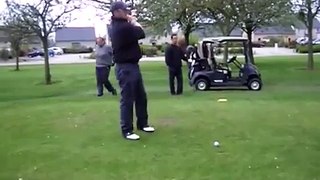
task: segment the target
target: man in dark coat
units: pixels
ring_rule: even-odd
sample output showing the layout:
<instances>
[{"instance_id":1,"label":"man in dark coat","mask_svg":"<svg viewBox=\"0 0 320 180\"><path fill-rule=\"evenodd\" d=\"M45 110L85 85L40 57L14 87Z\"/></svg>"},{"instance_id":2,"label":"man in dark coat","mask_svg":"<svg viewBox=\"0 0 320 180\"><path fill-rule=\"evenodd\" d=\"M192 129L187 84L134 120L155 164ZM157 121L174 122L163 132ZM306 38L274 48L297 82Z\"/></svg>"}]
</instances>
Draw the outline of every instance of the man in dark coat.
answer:
<instances>
[{"instance_id":1,"label":"man in dark coat","mask_svg":"<svg viewBox=\"0 0 320 180\"><path fill-rule=\"evenodd\" d=\"M138 140L140 139L139 135L135 134L133 130L133 107L135 104L135 108L137 119L137 129L146 132L151 133L156 130L148 124L147 97L142 76L138 62L142 57L141 50L138 41L146 37L143 28L136 20L136 18L130 15L127 5L123 1L118 1L111 4L110 10L112 13L111 29L110 36L113 50L114 60L116 65L115 70L118 82L121 89L120 112L120 117L121 131L124 138L130 140Z\"/></svg>"},{"instance_id":2,"label":"man in dark coat","mask_svg":"<svg viewBox=\"0 0 320 180\"><path fill-rule=\"evenodd\" d=\"M181 95L183 92L183 81L182 68L182 64L181 60L187 61L187 58L183 50L178 44L178 39L177 34L172 34L171 37L171 43L167 48L165 52L165 61L168 68L169 74L169 79L170 93L173 95ZM177 91L175 88L175 78L177 82Z\"/></svg>"}]
</instances>

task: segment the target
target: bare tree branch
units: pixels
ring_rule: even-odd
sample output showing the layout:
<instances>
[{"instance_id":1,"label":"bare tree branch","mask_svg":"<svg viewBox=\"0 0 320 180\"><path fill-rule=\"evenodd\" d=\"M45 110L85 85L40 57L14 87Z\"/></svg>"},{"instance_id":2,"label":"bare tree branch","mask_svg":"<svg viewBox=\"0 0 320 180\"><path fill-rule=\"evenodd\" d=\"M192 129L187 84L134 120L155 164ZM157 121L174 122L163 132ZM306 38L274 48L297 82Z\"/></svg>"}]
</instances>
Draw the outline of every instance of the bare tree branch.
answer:
<instances>
[{"instance_id":1,"label":"bare tree branch","mask_svg":"<svg viewBox=\"0 0 320 180\"><path fill-rule=\"evenodd\" d=\"M23 4L18 3L13 0L6 0L6 4L8 9L12 15L14 15L21 25L19 27L27 27L30 29L41 39L44 50L45 58L45 80L46 84L51 84L51 76L50 71L49 64L48 47L49 49L48 39L49 35L59 27L65 26L71 19L71 15L70 13L80 8L81 0L39 0L39 3L33 4L29 3Z\"/></svg>"}]
</instances>

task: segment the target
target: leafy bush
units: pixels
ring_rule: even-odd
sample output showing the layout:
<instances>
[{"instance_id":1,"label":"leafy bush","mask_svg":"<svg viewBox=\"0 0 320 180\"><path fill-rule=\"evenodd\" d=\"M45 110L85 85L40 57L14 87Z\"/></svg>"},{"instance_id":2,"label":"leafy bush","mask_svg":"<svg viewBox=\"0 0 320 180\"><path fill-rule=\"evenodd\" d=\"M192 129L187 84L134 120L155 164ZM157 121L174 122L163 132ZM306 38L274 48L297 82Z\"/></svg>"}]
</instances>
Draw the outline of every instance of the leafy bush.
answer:
<instances>
[{"instance_id":1,"label":"leafy bush","mask_svg":"<svg viewBox=\"0 0 320 180\"><path fill-rule=\"evenodd\" d=\"M64 53L67 54L71 54L86 53L91 53L93 52L93 48L89 47L91 48L85 48L81 47L83 48L63 48Z\"/></svg>"},{"instance_id":2,"label":"leafy bush","mask_svg":"<svg viewBox=\"0 0 320 180\"><path fill-rule=\"evenodd\" d=\"M243 54L244 52L243 48L230 48L229 51L230 54Z\"/></svg>"},{"instance_id":3,"label":"leafy bush","mask_svg":"<svg viewBox=\"0 0 320 180\"><path fill-rule=\"evenodd\" d=\"M228 53L233 54L243 54L243 50L244 52L243 48L235 47L234 48L230 48L228 49ZM224 48L219 48L216 50L216 54L218 55L223 53L224 52Z\"/></svg>"},{"instance_id":4,"label":"leafy bush","mask_svg":"<svg viewBox=\"0 0 320 180\"><path fill-rule=\"evenodd\" d=\"M243 43L241 42L228 42L228 46L231 47L243 47Z\"/></svg>"},{"instance_id":5,"label":"leafy bush","mask_svg":"<svg viewBox=\"0 0 320 180\"><path fill-rule=\"evenodd\" d=\"M198 44L199 41L199 37L193 34L192 33L189 37L189 44L192 45Z\"/></svg>"},{"instance_id":6,"label":"leafy bush","mask_svg":"<svg viewBox=\"0 0 320 180\"><path fill-rule=\"evenodd\" d=\"M141 50L143 55L146 55L148 57L156 56L158 52L158 51L157 47L150 45L140 45Z\"/></svg>"},{"instance_id":7,"label":"leafy bush","mask_svg":"<svg viewBox=\"0 0 320 180\"><path fill-rule=\"evenodd\" d=\"M308 46L306 45L298 45L296 48L296 52L301 53L308 53ZM313 45L313 51L314 53L319 52L320 52L320 45Z\"/></svg>"},{"instance_id":8,"label":"leafy bush","mask_svg":"<svg viewBox=\"0 0 320 180\"><path fill-rule=\"evenodd\" d=\"M161 51L162 47L162 45L156 45L154 46L158 49L157 50Z\"/></svg>"},{"instance_id":9,"label":"leafy bush","mask_svg":"<svg viewBox=\"0 0 320 180\"><path fill-rule=\"evenodd\" d=\"M4 48L0 50L0 59L4 60L8 60L10 57L11 56L12 57L10 54L9 50L8 50L5 48Z\"/></svg>"},{"instance_id":10,"label":"leafy bush","mask_svg":"<svg viewBox=\"0 0 320 180\"><path fill-rule=\"evenodd\" d=\"M297 42L295 41L291 41L290 43L289 41L288 48L293 49L295 49L297 46Z\"/></svg>"}]
</instances>

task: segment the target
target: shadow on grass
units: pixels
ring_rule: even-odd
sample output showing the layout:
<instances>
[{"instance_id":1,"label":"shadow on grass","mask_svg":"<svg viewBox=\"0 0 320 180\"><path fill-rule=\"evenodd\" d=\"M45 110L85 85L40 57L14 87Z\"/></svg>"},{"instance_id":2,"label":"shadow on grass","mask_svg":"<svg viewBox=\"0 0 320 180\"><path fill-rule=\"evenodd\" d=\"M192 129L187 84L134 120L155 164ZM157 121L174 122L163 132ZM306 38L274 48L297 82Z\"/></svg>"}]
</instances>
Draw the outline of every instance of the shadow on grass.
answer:
<instances>
[{"instance_id":1,"label":"shadow on grass","mask_svg":"<svg viewBox=\"0 0 320 180\"><path fill-rule=\"evenodd\" d=\"M205 91L246 91L250 92L250 90L248 88L244 87L213 87L215 88L211 88Z\"/></svg>"},{"instance_id":2,"label":"shadow on grass","mask_svg":"<svg viewBox=\"0 0 320 180\"><path fill-rule=\"evenodd\" d=\"M46 82L39 82L35 84L35 85L39 86L38 85L48 86L58 84L64 82L61 80L55 80L57 81L53 81L49 84L44 83Z\"/></svg>"},{"instance_id":3,"label":"shadow on grass","mask_svg":"<svg viewBox=\"0 0 320 180\"><path fill-rule=\"evenodd\" d=\"M309 72L315 72L319 71L319 68L318 70L315 66L313 70L310 70L305 67L296 67L292 70L302 71Z\"/></svg>"}]
</instances>

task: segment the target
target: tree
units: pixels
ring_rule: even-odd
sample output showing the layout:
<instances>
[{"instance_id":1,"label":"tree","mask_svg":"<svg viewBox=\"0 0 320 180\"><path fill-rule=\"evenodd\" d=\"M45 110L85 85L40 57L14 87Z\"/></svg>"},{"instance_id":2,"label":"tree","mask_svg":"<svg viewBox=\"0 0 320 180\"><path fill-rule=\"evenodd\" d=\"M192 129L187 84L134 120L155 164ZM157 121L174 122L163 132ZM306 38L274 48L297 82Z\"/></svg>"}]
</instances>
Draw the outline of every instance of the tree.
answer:
<instances>
[{"instance_id":1,"label":"tree","mask_svg":"<svg viewBox=\"0 0 320 180\"><path fill-rule=\"evenodd\" d=\"M105 12L109 12L110 6L114 1L115 0L88 0L85 2L83 2L94 7L97 9L99 9Z\"/></svg>"},{"instance_id":2,"label":"tree","mask_svg":"<svg viewBox=\"0 0 320 180\"><path fill-rule=\"evenodd\" d=\"M243 22L241 27L244 32L246 32L249 41L248 46L249 61L254 64L254 60L252 46L252 34L257 28L268 24L283 16L287 13L291 11L291 7L290 0L235 0L235 3L237 3L238 17L240 22Z\"/></svg>"},{"instance_id":3,"label":"tree","mask_svg":"<svg viewBox=\"0 0 320 180\"><path fill-rule=\"evenodd\" d=\"M309 70L313 70L314 68L313 48L313 42L312 44L313 34L313 22L317 15L319 14L320 10L320 1L318 0L294 0L293 3L294 10L298 12L297 15L299 20L302 21L307 29L308 39L308 54L307 69Z\"/></svg>"},{"instance_id":4,"label":"tree","mask_svg":"<svg viewBox=\"0 0 320 180\"><path fill-rule=\"evenodd\" d=\"M200 8L197 4L198 2L194 0L190 1L170 0L160 0L156 1L148 0L143 0L142 2L136 5L139 16L138 18L146 25L154 29L157 33L171 32L172 27L178 25L183 32L186 39L186 43L189 44L189 38L191 33L200 26L201 19L202 15L200 12Z\"/></svg>"},{"instance_id":5,"label":"tree","mask_svg":"<svg viewBox=\"0 0 320 180\"><path fill-rule=\"evenodd\" d=\"M174 13L177 23L178 21L179 26L182 30L186 39L186 44L189 45L189 42L190 34L198 28L201 24L201 22L202 14L200 10L202 9L197 6L198 1L195 1L192 0L188 1L181 1L177 3L176 4L175 15Z\"/></svg>"},{"instance_id":6,"label":"tree","mask_svg":"<svg viewBox=\"0 0 320 180\"><path fill-rule=\"evenodd\" d=\"M237 5L238 7L237 1L231 0L217 0L215 1L208 1L205 4L206 15L213 20L214 24L217 25L221 32L223 36L229 36L236 26L237 27L239 24Z\"/></svg>"},{"instance_id":7,"label":"tree","mask_svg":"<svg viewBox=\"0 0 320 180\"><path fill-rule=\"evenodd\" d=\"M15 70L18 71L20 70L19 63L19 59L21 48L21 44L25 41L26 41L28 37L29 37L34 34L33 33L31 29L25 26L23 26L19 20L9 12L3 14L4 24L2 28L1 26L1 30L5 32L8 37L10 44L11 48L16 59L16 66Z\"/></svg>"},{"instance_id":8,"label":"tree","mask_svg":"<svg viewBox=\"0 0 320 180\"><path fill-rule=\"evenodd\" d=\"M48 49L48 38L50 34L58 29L63 27L72 20L71 13L81 7L81 0L38 0L38 2L33 4L28 3L24 4L17 3L13 0L6 0L7 9L12 13L23 27L27 27L31 29L40 39L42 43L44 50L45 80L45 84L52 84L49 62Z\"/></svg>"},{"instance_id":9,"label":"tree","mask_svg":"<svg viewBox=\"0 0 320 180\"><path fill-rule=\"evenodd\" d=\"M223 36L229 36L234 29L239 25L239 21L237 7L238 6L237 1L233 0L220 0L210 1L211 0L204 2L204 7L206 16L213 20L213 25L218 27L221 32ZM224 62L227 63L228 55L228 47L227 43L224 49Z\"/></svg>"}]
</instances>

